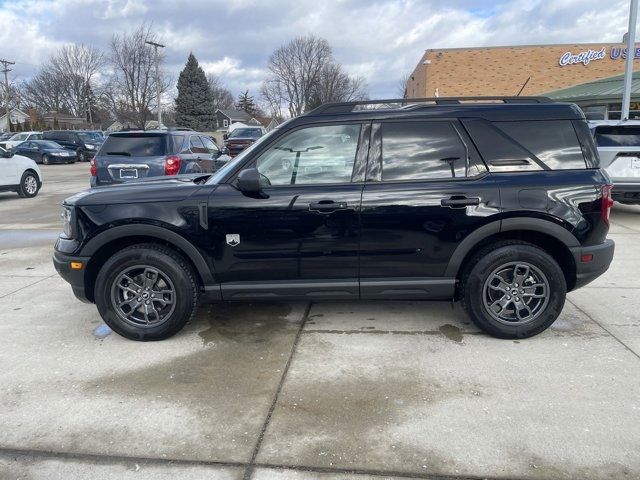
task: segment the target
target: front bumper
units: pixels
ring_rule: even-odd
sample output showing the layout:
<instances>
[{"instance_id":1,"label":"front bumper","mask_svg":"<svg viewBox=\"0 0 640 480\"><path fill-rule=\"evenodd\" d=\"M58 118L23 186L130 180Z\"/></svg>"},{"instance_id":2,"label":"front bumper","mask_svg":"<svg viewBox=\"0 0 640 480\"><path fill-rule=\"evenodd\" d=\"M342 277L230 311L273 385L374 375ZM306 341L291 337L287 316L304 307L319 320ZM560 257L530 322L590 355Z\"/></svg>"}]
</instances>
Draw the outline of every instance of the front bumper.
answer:
<instances>
[{"instance_id":1,"label":"front bumper","mask_svg":"<svg viewBox=\"0 0 640 480\"><path fill-rule=\"evenodd\" d=\"M574 290L588 284L604 273L609 267L613 258L615 247L614 241L610 239L606 239L604 243L598 245L586 247L576 247L570 249L573 256L576 267L576 281ZM584 257L592 255L591 261L583 261Z\"/></svg>"},{"instance_id":2,"label":"front bumper","mask_svg":"<svg viewBox=\"0 0 640 480\"><path fill-rule=\"evenodd\" d=\"M74 295L83 302L92 303L86 295L85 286L85 270L90 257L82 257L67 255L58 251L54 251L53 260L54 267L60 276L71 285ZM81 262L83 266L81 269L71 269L71 262Z\"/></svg>"}]
</instances>

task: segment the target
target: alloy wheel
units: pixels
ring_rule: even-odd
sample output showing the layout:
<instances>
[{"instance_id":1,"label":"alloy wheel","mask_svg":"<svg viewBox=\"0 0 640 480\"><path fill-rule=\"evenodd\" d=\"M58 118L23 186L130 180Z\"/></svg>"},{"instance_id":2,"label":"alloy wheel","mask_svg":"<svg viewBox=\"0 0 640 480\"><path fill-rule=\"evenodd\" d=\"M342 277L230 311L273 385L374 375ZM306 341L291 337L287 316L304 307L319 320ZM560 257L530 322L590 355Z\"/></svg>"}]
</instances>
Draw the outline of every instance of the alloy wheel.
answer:
<instances>
[{"instance_id":1,"label":"alloy wheel","mask_svg":"<svg viewBox=\"0 0 640 480\"><path fill-rule=\"evenodd\" d=\"M118 316L128 323L136 327L155 327L167 321L175 309L176 303L176 290L169 276L158 268L145 265L137 265L126 269L118 275L112 285L111 292L111 303Z\"/></svg>"},{"instance_id":2,"label":"alloy wheel","mask_svg":"<svg viewBox=\"0 0 640 480\"><path fill-rule=\"evenodd\" d=\"M37 187L37 182L36 178L32 175L27 175L24 181L24 189L28 195L34 195L37 191L38 185Z\"/></svg>"},{"instance_id":3,"label":"alloy wheel","mask_svg":"<svg viewBox=\"0 0 640 480\"><path fill-rule=\"evenodd\" d=\"M523 324L534 321L545 309L549 301L550 292L549 283L543 272L535 266L526 262L512 262L502 265L492 271L485 282L483 288L483 303L486 310L494 319L504 324L513 325Z\"/></svg>"}]
</instances>

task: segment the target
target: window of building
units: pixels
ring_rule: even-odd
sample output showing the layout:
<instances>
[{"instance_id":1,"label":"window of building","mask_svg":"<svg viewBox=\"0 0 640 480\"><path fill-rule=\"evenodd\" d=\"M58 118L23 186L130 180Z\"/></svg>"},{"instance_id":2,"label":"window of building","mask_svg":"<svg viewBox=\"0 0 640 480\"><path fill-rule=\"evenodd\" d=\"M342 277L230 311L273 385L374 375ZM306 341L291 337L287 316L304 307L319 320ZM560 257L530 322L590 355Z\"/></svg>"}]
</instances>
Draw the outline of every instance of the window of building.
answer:
<instances>
[{"instance_id":1,"label":"window of building","mask_svg":"<svg viewBox=\"0 0 640 480\"><path fill-rule=\"evenodd\" d=\"M424 180L458 178L464 178L466 173L467 157L467 151L459 136L450 122L433 121L435 122L390 122L382 124L382 181Z\"/></svg>"},{"instance_id":2,"label":"window of building","mask_svg":"<svg viewBox=\"0 0 640 480\"><path fill-rule=\"evenodd\" d=\"M258 160L256 166L259 172L267 178L272 185L347 183L351 180L361 125L338 125L310 127L294 131L269 148Z\"/></svg>"},{"instance_id":3,"label":"window of building","mask_svg":"<svg viewBox=\"0 0 640 480\"><path fill-rule=\"evenodd\" d=\"M227 119L224 119L223 121L223 125L224 127L228 127L229 125L229 123Z\"/></svg>"}]
</instances>

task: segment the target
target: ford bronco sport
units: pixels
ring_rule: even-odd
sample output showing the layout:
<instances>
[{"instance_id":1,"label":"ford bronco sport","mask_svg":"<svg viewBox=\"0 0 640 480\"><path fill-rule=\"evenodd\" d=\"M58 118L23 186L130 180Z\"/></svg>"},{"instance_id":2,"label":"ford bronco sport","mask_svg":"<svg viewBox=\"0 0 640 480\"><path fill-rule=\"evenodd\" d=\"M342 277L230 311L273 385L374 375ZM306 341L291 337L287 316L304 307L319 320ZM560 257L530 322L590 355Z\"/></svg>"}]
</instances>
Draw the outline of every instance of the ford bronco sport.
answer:
<instances>
[{"instance_id":1,"label":"ford bronco sport","mask_svg":"<svg viewBox=\"0 0 640 480\"><path fill-rule=\"evenodd\" d=\"M273 130L215 173L155 178L81 192L63 201L64 230L55 245L54 266L80 299L95 303L104 321L117 333L135 340L160 340L175 334L191 319L202 296L218 301L241 301L261 299L400 299L459 300L472 320L487 333L502 338L524 338L538 334L551 325L562 311L566 293L590 282L609 268L615 244L606 238L612 201L609 177L599 166L597 151L582 111L574 104L556 103L544 98L502 97L498 98L446 98L326 104Z\"/></svg>"}]
</instances>

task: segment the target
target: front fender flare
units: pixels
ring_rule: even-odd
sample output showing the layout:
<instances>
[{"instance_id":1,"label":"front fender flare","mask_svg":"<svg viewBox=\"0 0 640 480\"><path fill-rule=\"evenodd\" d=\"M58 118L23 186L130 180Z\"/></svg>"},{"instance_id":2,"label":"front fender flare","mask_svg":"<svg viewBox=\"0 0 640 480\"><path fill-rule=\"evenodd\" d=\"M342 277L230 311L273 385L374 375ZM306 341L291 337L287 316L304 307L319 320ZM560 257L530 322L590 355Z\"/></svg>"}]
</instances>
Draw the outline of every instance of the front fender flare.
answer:
<instances>
[{"instance_id":1,"label":"front fender flare","mask_svg":"<svg viewBox=\"0 0 640 480\"><path fill-rule=\"evenodd\" d=\"M90 257L102 247L112 241L129 237L142 236L152 237L166 242L181 250L191 261L197 270L205 286L215 284L215 280L206 260L200 251L182 236L166 228L152 225L140 224L133 225L123 225L110 228L92 238L82 249L80 253L83 256Z\"/></svg>"}]
</instances>

